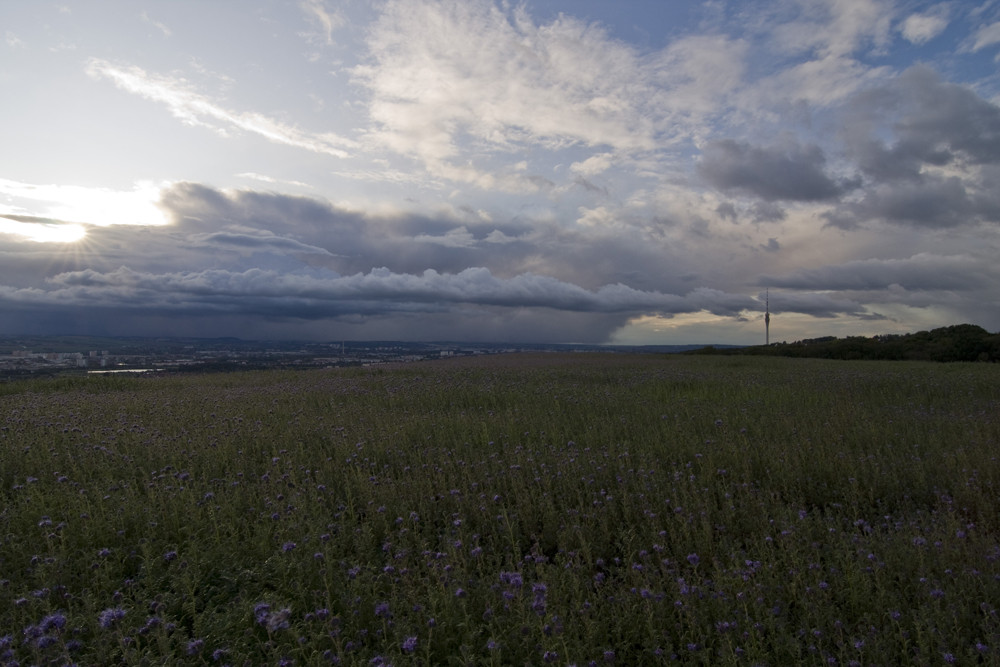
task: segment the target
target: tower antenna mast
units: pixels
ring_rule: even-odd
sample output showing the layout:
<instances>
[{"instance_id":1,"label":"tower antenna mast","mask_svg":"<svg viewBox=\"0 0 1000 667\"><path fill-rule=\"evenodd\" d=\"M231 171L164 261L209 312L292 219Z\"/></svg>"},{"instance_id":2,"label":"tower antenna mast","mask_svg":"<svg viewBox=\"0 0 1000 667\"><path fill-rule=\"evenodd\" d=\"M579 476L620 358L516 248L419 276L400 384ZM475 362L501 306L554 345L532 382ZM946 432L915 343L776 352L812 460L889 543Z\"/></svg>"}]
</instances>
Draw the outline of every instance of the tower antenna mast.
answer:
<instances>
[{"instance_id":1,"label":"tower antenna mast","mask_svg":"<svg viewBox=\"0 0 1000 667\"><path fill-rule=\"evenodd\" d=\"M769 291L766 287L765 300L765 345L769 347L769 324L770 320L769 305Z\"/></svg>"}]
</instances>

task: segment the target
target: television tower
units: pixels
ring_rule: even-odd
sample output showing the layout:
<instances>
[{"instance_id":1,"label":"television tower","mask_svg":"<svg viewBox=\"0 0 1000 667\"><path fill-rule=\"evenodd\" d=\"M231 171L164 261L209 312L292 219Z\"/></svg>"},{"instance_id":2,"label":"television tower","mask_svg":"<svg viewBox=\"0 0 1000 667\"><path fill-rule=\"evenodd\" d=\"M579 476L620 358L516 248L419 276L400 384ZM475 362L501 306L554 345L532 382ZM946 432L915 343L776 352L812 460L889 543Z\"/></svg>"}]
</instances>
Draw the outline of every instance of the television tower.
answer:
<instances>
[{"instance_id":1,"label":"television tower","mask_svg":"<svg viewBox=\"0 0 1000 667\"><path fill-rule=\"evenodd\" d=\"M770 320L769 307L769 292L766 288L765 299L765 345L769 345L769 324Z\"/></svg>"}]
</instances>

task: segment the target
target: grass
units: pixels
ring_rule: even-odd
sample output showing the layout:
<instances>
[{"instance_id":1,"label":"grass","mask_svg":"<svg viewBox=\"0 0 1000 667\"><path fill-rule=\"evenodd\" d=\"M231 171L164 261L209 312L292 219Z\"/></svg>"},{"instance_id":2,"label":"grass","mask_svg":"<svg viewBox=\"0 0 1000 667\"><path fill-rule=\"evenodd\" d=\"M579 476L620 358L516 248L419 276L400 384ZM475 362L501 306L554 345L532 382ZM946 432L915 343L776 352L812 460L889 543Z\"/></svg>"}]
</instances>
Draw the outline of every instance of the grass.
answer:
<instances>
[{"instance_id":1,"label":"grass","mask_svg":"<svg viewBox=\"0 0 1000 667\"><path fill-rule=\"evenodd\" d=\"M411 664L434 665L574 664L992 664L1000 659L1000 517L997 504L1000 384L995 365L850 362L757 358L542 354L503 356L376 368L149 378L77 378L4 384L0 408L0 664Z\"/></svg>"}]
</instances>

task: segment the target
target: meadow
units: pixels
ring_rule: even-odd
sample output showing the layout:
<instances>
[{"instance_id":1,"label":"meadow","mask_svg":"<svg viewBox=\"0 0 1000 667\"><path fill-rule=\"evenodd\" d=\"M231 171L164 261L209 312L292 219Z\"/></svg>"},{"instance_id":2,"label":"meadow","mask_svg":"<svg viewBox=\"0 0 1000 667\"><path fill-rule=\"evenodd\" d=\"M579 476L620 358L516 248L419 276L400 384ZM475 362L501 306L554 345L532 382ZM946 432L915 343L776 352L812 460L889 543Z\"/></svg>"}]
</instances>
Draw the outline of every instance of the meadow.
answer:
<instances>
[{"instance_id":1,"label":"meadow","mask_svg":"<svg viewBox=\"0 0 1000 667\"><path fill-rule=\"evenodd\" d=\"M0 384L0 665L315 665L657 665L789 665L1000 664L1000 370L996 365L834 361L807 359L590 354L494 355L362 369L252 372L198 376L65 378Z\"/></svg>"}]
</instances>

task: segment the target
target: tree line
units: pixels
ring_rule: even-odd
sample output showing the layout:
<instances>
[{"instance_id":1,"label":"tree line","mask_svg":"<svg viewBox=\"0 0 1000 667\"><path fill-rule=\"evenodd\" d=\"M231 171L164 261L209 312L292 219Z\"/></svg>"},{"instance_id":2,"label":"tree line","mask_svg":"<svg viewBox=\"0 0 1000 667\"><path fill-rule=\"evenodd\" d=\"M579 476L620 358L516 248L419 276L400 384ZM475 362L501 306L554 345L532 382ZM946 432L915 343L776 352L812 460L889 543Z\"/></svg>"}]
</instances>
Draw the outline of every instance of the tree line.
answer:
<instances>
[{"instance_id":1,"label":"tree line","mask_svg":"<svg viewBox=\"0 0 1000 667\"><path fill-rule=\"evenodd\" d=\"M753 346L738 348L722 348L708 347L688 352L694 354L753 355L822 358L846 360L910 360L948 362L969 361L1000 361L1000 333L991 334L980 326L969 324L960 324L907 334L886 334L869 337L855 336L840 338L829 336L791 342L774 343L764 346Z\"/></svg>"}]
</instances>

